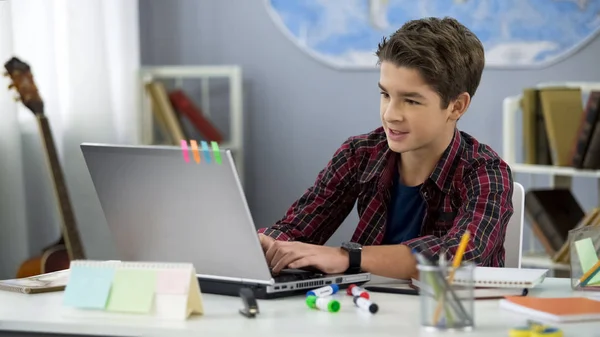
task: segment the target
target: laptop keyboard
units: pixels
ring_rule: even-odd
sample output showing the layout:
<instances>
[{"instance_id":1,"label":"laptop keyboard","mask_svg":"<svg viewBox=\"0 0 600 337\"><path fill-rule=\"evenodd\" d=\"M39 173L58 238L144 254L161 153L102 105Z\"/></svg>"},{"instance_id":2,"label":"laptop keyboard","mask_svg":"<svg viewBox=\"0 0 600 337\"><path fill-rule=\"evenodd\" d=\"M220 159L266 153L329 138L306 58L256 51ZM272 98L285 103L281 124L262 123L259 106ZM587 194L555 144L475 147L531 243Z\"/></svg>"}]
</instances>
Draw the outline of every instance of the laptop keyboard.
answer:
<instances>
[{"instance_id":1,"label":"laptop keyboard","mask_svg":"<svg viewBox=\"0 0 600 337\"><path fill-rule=\"evenodd\" d=\"M323 277L322 273L313 272L309 271L293 269L284 269L278 274L272 274L275 281L279 283L284 282L289 282L305 280Z\"/></svg>"}]
</instances>

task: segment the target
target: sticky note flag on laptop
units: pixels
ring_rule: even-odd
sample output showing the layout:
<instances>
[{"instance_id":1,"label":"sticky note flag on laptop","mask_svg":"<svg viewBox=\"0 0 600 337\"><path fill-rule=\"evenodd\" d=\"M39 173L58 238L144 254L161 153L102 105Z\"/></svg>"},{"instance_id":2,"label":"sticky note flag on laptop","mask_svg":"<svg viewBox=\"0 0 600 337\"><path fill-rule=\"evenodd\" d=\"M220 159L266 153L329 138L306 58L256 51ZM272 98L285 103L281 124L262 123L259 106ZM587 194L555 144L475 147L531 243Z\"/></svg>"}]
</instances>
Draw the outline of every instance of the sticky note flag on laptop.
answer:
<instances>
[{"instance_id":1,"label":"sticky note flag on laptop","mask_svg":"<svg viewBox=\"0 0 600 337\"><path fill-rule=\"evenodd\" d=\"M216 141L212 141L211 144L215 161L217 164L221 164L221 160L220 151L218 144Z\"/></svg>"},{"instance_id":2,"label":"sticky note flag on laptop","mask_svg":"<svg viewBox=\"0 0 600 337\"><path fill-rule=\"evenodd\" d=\"M98 264L89 266L85 265L74 265L70 267L70 272L69 281L65 289L63 300L65 305L88 309L103 309L107 302L115 273L114 269L108 266Z\"/></svg>"},{"instance_id":3,"label":"sticky note flag on laptop","mask_svg":"<svg viewBox=\"0 0 600 337\"><path fill-rule=\"evenodd\" d=\"M186 140L181 140L181 146L183 158L184 158L185 162L189 162L190 161L189 156L189 154Z\"/></svg>"},{"instance_id":4,"label":"sticky note flag on laptop","mask_svg":"<svg viewBox=\"0 0 600 337\"><path fill-rule=\"evenodd\" d=\"M192 264L186 263L110 262L78 260L71 262L71 274L65 292L65 305L79 309L97 309L109 312L127 313L148 315L160 318L184 320L192 314L200 314L204 312L200 288L197 280L195 270Z\"/></svg>"},{"instance_id":5,"label":"sticky note flag on laptop","mask_svg":"<svg viewBox=\"0 0 600 337\"><path fill-rule=\"evenodd\" d=\"M597 253L591 238L585 238L575 242L576 251L578 256L583 273L588 272L592 268L594 268L598 261ZM600 273L596 273L596 275L592 279L587 282L587 285L596 285L600 283Z\"/></svg>"},{"instance_id":6,"label":"sticky note flag on laptop","mask_svg":"<svg viewBox=\"0 0 600 337\"><path fill-rule=\"evenodd\" d=\"M205 157L205 161L208 163L212 162L211 161L209 149L208 143L205 141L201 141L202 150Z\"/></svg>"},{"instance_id":7,"label":"sticky note flag on laptop","mask_svg":"<svg viewBox=\"0 0 600 337\"><path fill-rule=\"evenodd\" d=\"M200 163L201 159L200 160L200 155L198 149L198 145L196 140L191 140L190 143L192 150L193 156L196 163Z\"/></svg>"}]
</instances>

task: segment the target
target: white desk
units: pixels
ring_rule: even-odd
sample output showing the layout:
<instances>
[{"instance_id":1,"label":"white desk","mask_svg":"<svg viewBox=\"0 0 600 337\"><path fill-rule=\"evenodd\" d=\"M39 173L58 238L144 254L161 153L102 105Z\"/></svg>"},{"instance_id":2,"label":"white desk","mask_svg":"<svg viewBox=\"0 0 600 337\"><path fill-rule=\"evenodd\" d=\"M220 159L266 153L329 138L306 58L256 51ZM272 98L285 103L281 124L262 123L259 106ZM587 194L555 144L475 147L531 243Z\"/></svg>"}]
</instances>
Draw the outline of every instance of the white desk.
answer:
<instances>
[{"instance_id":1,"label":"white desk","mask_svg":"<svg viewBox=\"0 0 600 337\"><path fill-rule=\"evenodd\" d=\"M419 325L419 307L418 296L372 293L372 299L380 306L380 311L374 315L368 314L354 307L349 296L340 293L342 308L338 313L321 312L307 308L303 296L274 300L259 300L260 315L253 319L248 319L238 313L243 304L239 298L204 294L205 316L196 316L184 322L154 320L141 316L100 313L95 317L84 317L79 314L75 315L61 306L62 292L30 295L0 291L0 336L14 335L14 331L28 332L27 336L49 333L61 335L148 336L167 336L171 337L224 335L253 337L326 335L331 336L415 336L446 335L439 333L429 333L422 331ZM472 332L452 335L491 336L507 336L508 327L524 324L526 317L498 308L498 300L478 300L475 305L475 315L476 327ZM567 279L548 278L541 286L531 292L531 296L569 296L576 294L570 290ZM566 336L600 336L599 322L560 324Z\"/></svg>"}]
</instances>

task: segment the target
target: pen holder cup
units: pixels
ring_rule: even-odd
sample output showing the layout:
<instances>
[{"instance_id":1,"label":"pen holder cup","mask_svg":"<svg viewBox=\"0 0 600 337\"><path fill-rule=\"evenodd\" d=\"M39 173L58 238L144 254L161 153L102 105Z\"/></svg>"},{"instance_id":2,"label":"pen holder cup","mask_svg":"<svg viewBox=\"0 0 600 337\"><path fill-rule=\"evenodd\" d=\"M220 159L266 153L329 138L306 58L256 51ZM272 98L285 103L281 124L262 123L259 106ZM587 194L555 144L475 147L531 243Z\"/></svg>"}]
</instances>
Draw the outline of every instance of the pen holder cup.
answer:
<instances>
[{"instance_id":1,"label":"pen holder cup","mask_svg":"<svg viewBox=\"0 0 600 337\"><path fill-rule=\"evenodd\" d=\"M419 275L419 292L421 312L421 326L427 330L447 330L466 331L471 330L474 326L474 278L473 280L474 266L472 263L464 263L455 270L451 266L443 267L435 265L418 265Z\"/></svg>"},{"instance_id":2,"label":"pen holder cup","mask_svg":"<svg viewBox=\"0 0 600 337\"><path fill-rule=\"evenodd\" d=\"M599 261L600 251L600 227L593 226L591 227L584 227L570 230L568 234L570 272L571 286L573 290L579 290L600 291L600 265Z\"/></svg>"}]
</instances>

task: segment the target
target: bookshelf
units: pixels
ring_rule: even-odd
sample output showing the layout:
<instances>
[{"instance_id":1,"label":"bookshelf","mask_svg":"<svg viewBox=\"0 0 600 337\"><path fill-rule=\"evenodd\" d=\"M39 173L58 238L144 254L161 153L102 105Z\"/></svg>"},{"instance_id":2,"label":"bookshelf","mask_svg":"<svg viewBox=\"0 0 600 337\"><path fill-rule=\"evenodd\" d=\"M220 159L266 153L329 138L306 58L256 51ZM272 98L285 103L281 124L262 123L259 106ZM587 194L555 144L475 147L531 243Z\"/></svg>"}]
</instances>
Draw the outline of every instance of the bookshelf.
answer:
<instances>
[{"instance_id":1,"label":"bookshelf","mask_svg":"<svg viewBox=\"0 0 600 337\"><path fill-rule=\"evenodd\" d=\"M242 75L241 67L237 65L211 66L146 66L141 68L139 72L139 86L141 101L141 134L142 144L149 145L154 144L154 127L151 101L145 89L145 85L154 80L173 80L176 87L181 87L184 79L199 79L201 83L200 91L201 107L204 115L211 117L210 94L210 80L219 78L228 80L229 88L229 138L220 144L220 147L230 149L234 158L240 179L243 185L244 177L244 129Z\"/></svg>"},{"instance_id":2,"label":"bookshelf","mask_svg":"<svg viewBox=\"0 0 600 337\"><path fill-rule=\"evenodd\" d=\"M572 178L577 177L594 179L600 196L600 170L595 170L577 169L572 167L568 167L547 165L537 165L521 163L517 161L517 144L520 137L520 129L517 128L517 118L521 117L520 101L523 95L519 94L507 97L503 101L503 129L502 133L503 143L503 158L510 166L514 173L528 174L532 182L538 177L544 177L549 180L550 188L571 188L572 184ZM536 252L534 249L536 239L532 232L529 238L529 251L524 253L522 260L523 267L549 268L553 274L564 274L569 272L570 268L568 264L555 263L545 252ZM583 92L594 90L600 90L600 82L546 82L534 86L540 88L556 86L581 88Z\"/></svg>"}]
</instances>

